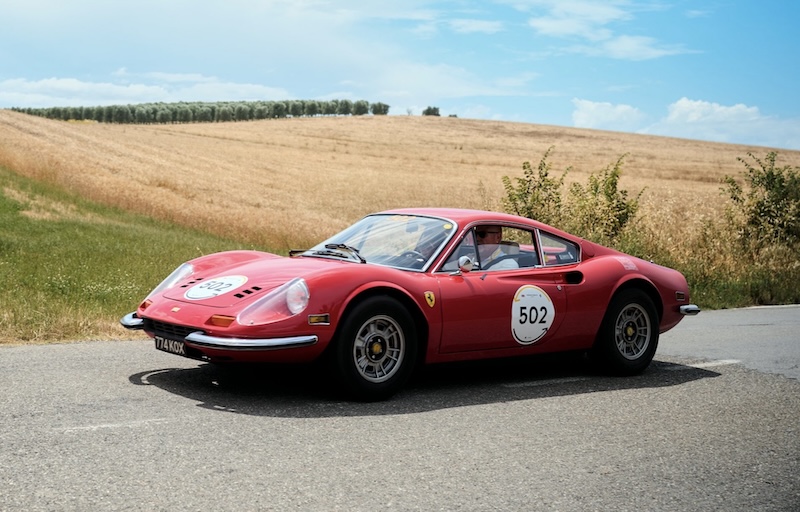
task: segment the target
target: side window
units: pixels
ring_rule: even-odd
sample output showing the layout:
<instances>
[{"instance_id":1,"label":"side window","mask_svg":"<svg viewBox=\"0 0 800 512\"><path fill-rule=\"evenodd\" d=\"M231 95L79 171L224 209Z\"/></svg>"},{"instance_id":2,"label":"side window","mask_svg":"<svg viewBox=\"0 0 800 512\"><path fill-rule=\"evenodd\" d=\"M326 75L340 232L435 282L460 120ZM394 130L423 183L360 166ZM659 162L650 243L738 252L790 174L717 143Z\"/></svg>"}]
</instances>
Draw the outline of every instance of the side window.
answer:
<instances>
[{"instance_id":1,"label":"side window","mask_svg":"<svg viewBox=\"0 0 800 512\"><path fill-rule=\"evenodd\" d=\"M574 243L557 236L544 232L540 232L540 240L542 248L542 252L545 260L544 263L547 266L571 264L579 261L579 247Z\"/></svg>"},{"instance_id":2,"label":"side window","mask_svg":"<svg viewBox=\"0 0 800 512\"><path fill-rule=\"evenodd\" d=\"M450 272L458 270L458 261L461 256L469 256L474 263L474 269L490 271L532 267L540 265L538 253L536 248L534 232L517 228L494 225L484 226L480 225L470 230L442 267L441 270Z\"/></svg>"},{"instance_id":3,"label":"side window","mask_svg":"<svg viewBox=\"0 0 800 512\"><path fill-rule=\"evenodd\" d=\"M534 232L519 228L505 227L500 245L500 249L502 253L510 255L512 260L516 263L519 268L533 267L540 265L538 254L536 248Z\"/></svg>"},{"instance_id":4,"label":"side window","mask_svg":"<svg viewBox=\"0 0 800 512\"><path fill-rule=\"evenodd\" d=\"M474 236L474 231L470 230L467 234L462 241L461 241L442 267L441 270L451 272L459 269L458 261L461 256L469 256L475 263L476 259L475 243Z\"/></svg>"}]
</instances>

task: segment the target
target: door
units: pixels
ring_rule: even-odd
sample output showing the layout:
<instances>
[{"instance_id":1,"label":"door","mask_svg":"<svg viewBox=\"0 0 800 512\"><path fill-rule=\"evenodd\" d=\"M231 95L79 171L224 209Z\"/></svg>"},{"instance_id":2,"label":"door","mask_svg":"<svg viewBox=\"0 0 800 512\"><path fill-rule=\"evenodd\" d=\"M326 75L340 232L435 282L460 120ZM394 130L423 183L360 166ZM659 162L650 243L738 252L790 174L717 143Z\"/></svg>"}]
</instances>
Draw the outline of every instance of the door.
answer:
<instances>
[{"instance_id":1,"label":"door","mask_svg":"<svg viewBox=\"0 0 800 512\"><path fill-rule=\"evenodd\" d=\"M439 280L443 319L442 338L439 351L446 353L480 350L505 349L543 344L551 340L566 314L566 297L563 285L556 284L553 270L539 267L486 271L477 270L456 275L440 275Z\"/></svg>"}]
</instances>

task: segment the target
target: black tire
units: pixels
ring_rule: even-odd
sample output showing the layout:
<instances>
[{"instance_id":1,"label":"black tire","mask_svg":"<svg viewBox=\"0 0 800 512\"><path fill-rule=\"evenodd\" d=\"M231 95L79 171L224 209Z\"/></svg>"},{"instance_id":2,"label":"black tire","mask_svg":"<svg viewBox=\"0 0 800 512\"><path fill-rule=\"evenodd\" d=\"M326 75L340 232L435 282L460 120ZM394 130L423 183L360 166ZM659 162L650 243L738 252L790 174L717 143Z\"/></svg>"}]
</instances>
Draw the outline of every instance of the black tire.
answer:
<instances>
[{"instance_id":1,"label":"black tire","mask_svg":"<svg viewBox=\"0 0 800 512\"><path fill-rule=\"evenodd\" d=\"M659 318L652 300L642 290L630 289L618 293L611 301L601 326L593 351L595 357L609 373L616 375L633 375L641 373L649 366L657 349L659 334Z\"/></svg>"},{"instance_id":2,"label":"black tire","mask_svg":"<svg viewBox=\"0 0 800 512\"><path fill-rule=\"evenodd\" d=\"M383 296L377 296L366 299L349 312L342 325L336 341L331 359L333 374L339 381L348 397L361 401L375 401L387 399L397 392L411 375L417 356L417 345L415 324L409 312L396 300Z\"/></svg>"}]
</instances>

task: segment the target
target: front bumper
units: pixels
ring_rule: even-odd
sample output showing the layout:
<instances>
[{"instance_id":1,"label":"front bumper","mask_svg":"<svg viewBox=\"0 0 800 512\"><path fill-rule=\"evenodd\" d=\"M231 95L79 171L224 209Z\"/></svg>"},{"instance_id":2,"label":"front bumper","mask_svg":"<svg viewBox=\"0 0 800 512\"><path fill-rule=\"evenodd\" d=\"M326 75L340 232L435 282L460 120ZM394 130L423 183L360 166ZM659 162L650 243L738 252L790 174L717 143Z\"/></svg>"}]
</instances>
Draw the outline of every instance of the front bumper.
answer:
<instances>
[{"instance_id":1,"label":"front bumper","mask_svg":"<svg viewBox=\"0 0 800 512\"><path fill-rule=\"evenodd\" d=\"M201 331L196 331L188 334L182 339L192 345L217 349L236 350L276 350L309 346L316 344L319 336L309 335L274 338L239 338L212 336L208 335ZM138 317L134 311L124 316L120 321L121 325L127 329L136 330L144 329L145 324L144 320Z\"/></svg>"}]
</instances>

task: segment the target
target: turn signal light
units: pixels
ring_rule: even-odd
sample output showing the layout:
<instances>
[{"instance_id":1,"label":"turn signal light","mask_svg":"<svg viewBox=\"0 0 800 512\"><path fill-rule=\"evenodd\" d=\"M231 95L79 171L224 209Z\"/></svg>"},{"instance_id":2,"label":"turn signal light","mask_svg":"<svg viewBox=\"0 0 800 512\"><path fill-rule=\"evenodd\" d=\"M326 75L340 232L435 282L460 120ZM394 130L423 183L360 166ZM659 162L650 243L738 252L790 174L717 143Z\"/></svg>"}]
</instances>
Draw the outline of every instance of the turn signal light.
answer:
<instances>
[{"instance_id":1,"label":"turn signal light","mask_svg":"<svg viewBox=\"0 0 800 512\"><path fill-rule=\"evenodd\" d=\"M210 319L210 323L215 326L220 327L228 327L235 319L235 317L223 315L213 315Z\"/></svg>"}]
</instances>

